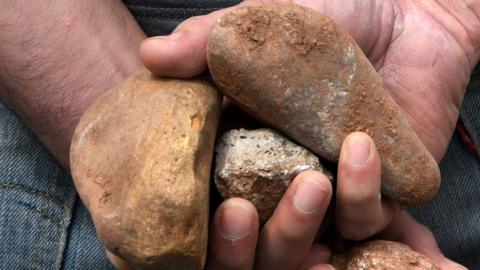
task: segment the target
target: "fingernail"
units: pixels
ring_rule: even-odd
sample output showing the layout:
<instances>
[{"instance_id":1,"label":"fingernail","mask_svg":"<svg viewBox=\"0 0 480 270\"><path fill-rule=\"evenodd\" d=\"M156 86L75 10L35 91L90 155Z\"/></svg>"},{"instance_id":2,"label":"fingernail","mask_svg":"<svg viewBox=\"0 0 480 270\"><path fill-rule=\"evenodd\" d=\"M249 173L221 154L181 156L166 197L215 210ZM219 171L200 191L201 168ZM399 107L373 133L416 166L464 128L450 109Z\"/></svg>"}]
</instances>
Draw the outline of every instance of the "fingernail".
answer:
<instances>
[{"instance_id":1,"label":"fingernail","mask_svg":"<svg viewBox=\"0 0 480 270\"><path fill-rule=\"evenodd\" d=\"M309 214L317 212L321 208L326 197L326 191L315 179L307 178L299 184L295 192L293 199L293 203L296 209L301 212Z\"/></svg>"},{"instance_id":2,"label":"fingernail","mask_svg":"<svg viewBox=\"0 0 480 270\"><path fill-rule=\"evenodd\" d=\"M358 167L364 167L370 159L371 151L370 143L363 136L359 135L353 135L348 139L347 146L347 160L350 165Z\"/></svg>"},{"instance_id":3,"label":"fingernail","mask_svg":"<svg viewBox=\"0 0 480 270\"><path fill-rule=\"evenodd\" d=\"M253 225L253 215L248 210L237 205L230 205L225 207L222 211L220 218L220 232L223 238L230 241L234 241L243 239L248 236L251 232Z\"/></svg>"}]
</instances>

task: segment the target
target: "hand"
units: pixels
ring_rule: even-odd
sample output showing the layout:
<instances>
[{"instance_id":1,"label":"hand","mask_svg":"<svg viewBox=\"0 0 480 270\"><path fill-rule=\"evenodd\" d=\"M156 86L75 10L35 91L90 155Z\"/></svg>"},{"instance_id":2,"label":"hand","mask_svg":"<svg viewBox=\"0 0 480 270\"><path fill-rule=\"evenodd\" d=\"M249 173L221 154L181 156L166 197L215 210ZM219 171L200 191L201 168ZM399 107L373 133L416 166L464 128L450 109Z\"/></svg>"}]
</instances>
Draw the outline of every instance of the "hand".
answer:
<instances>
[{"instance_id":1,"label":"hand","mask_svg":"<svg viewBox=\"0 0 480 270\"><path fill-rule=\"evenodd\" d=\"M298 0L293 2L306 6L329 15L349 32L366 54L382 78L386 88L403 111L413 128L438 162L445 152L457 121L459 109L470 72L479 59L480 53L480 1L451 1L438 0L416 1L411 0L397 1L372 0L362 1L328 1ZM366 158L366 163L361 166L353 165L341 156L340 165L346 174L339 175L337 221L338 228L345 237L351 239L362 239L382 230L390 223L398 206L379 198L377 179L371 177L379 172L378 160ZM217 19L237 6L203 16L191 18L180 25L171 36L144 40L140 50L145 65L158 75L180 77L192 77L206 70L206 48L209 30ZM354 136L349 139L342 149L345 152L371 153L376 151L370 140L360 137ZM249 0L241 3L240 6L276 1ZM359 215L358 207L370 210L366 213ZM363 138L367 145L362 146L361 141L353 138ZM354 178L358 178L357 183L353 182ZM361 187L356 189L348 187Z\"/></svg>"},{"instance_id":2,"label":"hand","mask_svg":"<svg viewBox=\"0 0 480 270\"><path fill-rule=\"evenodd\" d=\"M370 0L364 1L330 1L296 0L282 2L294 2L329 15L349 32L366 54L384 81L386 88L405 113L412 126L435 158L439 161L444 153L454 129L465 87L472 69L479 59L480 51L480 3L476 1L449 1L439 0L415 1L411 0L397 1ZM206 48L209 30L217 19L237 6L202 16L194 17L184 22L169 36L148 39L143 42L140 51L145 65L153 72L163 76L184 77L192 77L206 70ZM242 2L239 6L252 5L268 2L281 2L283 1L252 0Z\"/></svg>"},{"instance_id":3,"label":"hand","mask_svg":"<svg viewBox=\"0 0 480 270\"><path fill-rule=\"evenodd\" d=\"M210 234L208 269L332 269L327 263L331 255L327 246L314 243L315 236L323 219L331 197L331 186L325 175L314 171L307 171L298 175L283 197L273 215L258 234L258 215L253 205L243 199L235 198L225 201L216 211ZM351 152L346 152L344 147L349 144L349 140L359 140L372 141L367 135L362 133L353 133L346 139L342 148L339 170L338 185L348 177L352 183L360 183L366 179L372 183L366 187L358 184L347 188L343 187L348 198L358 199L359 205L342 202L337 189L337 206L336 210L337 226L339 218L343 222L351 222L358 231L369 230L368 223L382 215L382 210L388 212L388 204L380 200L380 180L379 157L372 143L369 148L370 154L369 160L363 168L348 168L341 160L352 160ZM375 237L403 243L428 257L443 270L464 269L464 267L444 257L437 245L432 233L424 226L415 221L407 212L401 211L380 235ZM355 194L355 189L360 189L366 196ZM371 186L375 186L376 190L369 190ZM355 209L344 209L345 205ZM347 229L348 233L353 229Z\"/></svg>"},{"instance_id":4,"label":"hand","mask_svg":"<svg viewBox=\"0 0 480 270\"><path fill-rule=\"evenodd\" d=\"M312 245L331 199L332 189L330 182L326 176L319 172L313 171L307 171L298 175L288 189L273 214L259 233L258 215L253 205L245 200L237 198L226 200L216 211L211 228L209 246L209 256L207 269L275 269L307 269L311 266L316 265L317 269L333 269L326 265L330 257L330 251L326 246L318 244Z\"/></svg>"},{"instance_id":5,"label":"hand","mask_svg":"<svg viewBox=\"0 0 480 270\"><path fill-rule=\"evenodd\" d=\"M69 169L69 149L74 130L81 116L86 109L99 95L143 68L137 49L145 35L121 1L113 0L98 1L94 0L77 1L71 0L50 2L40 1L16 0L18 1L2 1L2 11L0 15L0 99L16 112L65 169Z\"/></svg>"},{"instance_id":6,"label":"hand","mask_svg":"<svg viewBox=\"0 0 480 270\"><path fill-rule=\"evenodd\" d=\"M466 270L467 268L448 259L443 255L439 248L433 235L429 229L418 222L405 211L402 211L395 217L393 221L378 237L382 239L394 241L406 244L414 250L427 256L439 267L443 270Z\"/></svg>"}]
</instances>

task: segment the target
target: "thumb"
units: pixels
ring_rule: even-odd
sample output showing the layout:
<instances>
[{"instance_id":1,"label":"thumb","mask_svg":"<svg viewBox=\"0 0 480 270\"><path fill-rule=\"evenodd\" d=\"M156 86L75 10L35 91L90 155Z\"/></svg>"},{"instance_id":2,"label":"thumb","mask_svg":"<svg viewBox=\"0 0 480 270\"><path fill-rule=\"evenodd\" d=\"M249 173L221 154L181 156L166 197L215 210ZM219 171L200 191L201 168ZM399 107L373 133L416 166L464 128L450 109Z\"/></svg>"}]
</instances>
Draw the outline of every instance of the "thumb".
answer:
<instances>
[{"instance_id":1,"label":"thumb","mask_svg":"<svg viewBox=\"0 0 480 270\"><path fill-rule=\"evenodd\" d=\"M207 15L193 17L181 23L171 35L148 38L140 45L140 54L145 66L154 73L160 76L187 78L198 75L205 71L207 66L206 53L209 32L216 21L225 14L242 6L251 6L266 3L273 3L286 2L295 3L323 13L332 18L348 32L356 41L368 57L372 60L378 60L388 43L392 37L392 33L384 29L392 31L395 17L395 8L393 4L383 3L385 1L355 1L343 0L339 1L295 0L249 0L232 7L216 11Z\"/></svg>"},{"instance_id":2,"label":"thumb","mask_svg":"<svg viewBox=\"0 0 480 270\"><path fill-rule=\"evenodd\" d=\"M405 211L400 212L392 222L380 236L383 239L399 242L407 245L416 251L427 256L442 270L459 270L468 269L463 266L446 258L441 251L431 231L426 227L418 222Z\"/></svg>"},{"instance_id":3,"label":"thumb","mask_svg":"<svg viewBox=\"0 0 480 270\"><path fill-rule=\"evenodd\" d=\"M155 37L149 38L143 41L140 47L140 55L143 60L145 66L154 73L161 76L184 78L193 77L200 74L206 70L207 65L206 56L206 52L209 32L216 21L225 14L232 10L241 6L258 4L258 1L246 1L236 6L216 11L207 15L192 17L180 24L171 35Z\"/></svg>"}]
</instances>

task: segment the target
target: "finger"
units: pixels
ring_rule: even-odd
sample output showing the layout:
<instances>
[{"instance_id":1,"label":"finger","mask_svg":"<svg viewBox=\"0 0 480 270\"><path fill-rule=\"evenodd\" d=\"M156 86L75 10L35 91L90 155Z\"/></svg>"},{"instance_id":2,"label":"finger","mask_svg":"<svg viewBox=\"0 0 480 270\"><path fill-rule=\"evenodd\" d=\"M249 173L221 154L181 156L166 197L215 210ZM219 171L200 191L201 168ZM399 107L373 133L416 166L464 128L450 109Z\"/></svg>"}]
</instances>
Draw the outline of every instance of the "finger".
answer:
<instances>
[{"instance_id":1,"label":"finger","mask_svg":"<svg viewBox=\"0 0 480 270\"><path fill-rule=\"evenodd\" d=\"M371 236L383 230L392 220L394 213L395 205L391 202L387 200L382 200L380 191L381 185L381 169L380 158L373 141L367 134L360 132L354 132L347 137L342 144L338 168L335 217L338 230L345 239L356 240L361 240Z\"/></svg>"},{"instance_id":2,"label":"finger","mask_svg":"<svg viewBox=\"0 0 480 270\"><path fill-rule=\"evenodd\" d=\"M256 269L298 269L310 250L317 231L322 221L332 195L332 188L330 182L326 176L319 172L315 171L305 171L298 175L294 180L279 203L273 215L267 222L261 232L259 242L257 248Z\"/></svg>"},{"instance_id":3,"label":"finger","mask_svg":"<svg viewBox=\"0 0 480 270\"><path fill-rule=\"evenodd\" d=\"M242 6L253 5L257 5L266 2L272 2L274 1L256 0L249 0L232 7L219 10L206 15L193 17L186 20L179 25L177 27L171 35L154 37L144 40L140 47L140 55L146 67L155 74L161 76L183 78L189 78L200 74L206 70L207 66L206 53L207 49L208 37L210 30L218 19L227 13Z\"/></svg>"},{"instance_id":4,"label":"finger","mask_svg":"<svg viewBox=\"0 0 480 270\"><path fill-rule=\"evenodd\" d=\"M283 0L279 1L269 0L248 0L236 6L216 11L207 15L190 18L178 26L172 35L146 39L140 46L140 54L145 66L157 75L184 78L196 76L206 70L206 50L209 32L214 23L222 16L228 12L241 6L275 2L291 2L317 10L333 18L352 35L366 54L372 59L378 59L390 40L379 35L382 26L392 28L395 10L391 9L384 9L381 5L377 5L367 2L360 4L356 2L348 1L295 1ZM358 27L358 25L370 25L373 27ZM389 18L384 20L381 18Z\"/></svg>"},{"instance_id":5,"label":"finger","mask_svg":"<svg viewBox=\"0 0 480 270\"><path fill-rule=\"evenodd\" d=\"M207 265L207 269L216 269L245 270L253 268L255 256L255 248L257 243L258 231L258 215L254 206L249 202L245 200L237 198L233 198L225 201L221 205L216 211L210 235L209 248L209 256Z\"/></svg>"},{"instance_id":6,"label":"finger","mask_svg":"<svg viewBox=\"0 0 480 270\"><path fill-rule=\"evenodd\" d=\"M330 260L331 256L331 252L329 248L325 245L321 244L314 244L310 250L301 268L299 268L303 270L320 269L328 269L330 268L325 268L325 264ZM319 267L324 267L322 268L317 268Z\"/></svg>"},{"instance_id":7,"label":"finger","mask_svg":"<svg viewBox=\"0 0 480 270\"><path fill-rule=\"evenodd\" d=\"M174 31L171 35L149 38L143 41L140 47L140 55L143 60L145 66L154 73L161 76L184 78L193 77L200 74L205 71L207 66L206 55L208 37L210 30L216 21L222 16L235 8L250 3L246 2L236 6L213 12L207 15L192 17L181 23Z\"/></svg>"},{"instance_id":8,"label":"finger","mask_svg":"<svg viewBox=\"0 0 480 270\"><path fill-rule=\"evenodd\" d=\"M414 250L425 255L434 261L437 266L444 270L451 269L453 270L458 269L466 269L466 268L446 258L441 251L431 231L426 227L418 222L405 211L401 211L394 219L393 221L380 236L385 239L403 243L409 246Z\"/></svg>"}]
</instances>

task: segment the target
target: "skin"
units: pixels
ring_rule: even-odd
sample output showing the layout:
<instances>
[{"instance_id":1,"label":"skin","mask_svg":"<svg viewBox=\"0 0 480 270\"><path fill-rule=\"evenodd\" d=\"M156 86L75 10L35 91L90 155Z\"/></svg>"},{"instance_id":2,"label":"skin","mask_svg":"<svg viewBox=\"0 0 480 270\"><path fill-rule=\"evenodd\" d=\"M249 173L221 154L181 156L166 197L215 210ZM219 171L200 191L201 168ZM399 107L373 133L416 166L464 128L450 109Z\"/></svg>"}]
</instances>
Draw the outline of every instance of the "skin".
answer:
<instances>
[{"instance_id":1,"label":"skin","mask_svg":"<svg viewBox=\"0 0 480 270\"><path fill-rule=\"evenodd\" d=\"M145 36L121 1L113 0L98 1L94 0L79 1L67 0L49 2L45 1L9 0L1 0L2 11L0 17L0 100L12 108L35 133L62 166L69 169L69 148L74 129L84 111L94 99L117 83L142 69L142 63L138 55L138 47Z\"/></svg>"},{"instance_id":2,"label":"skin","mask_svg":"<svg viewBox=\"0 0 480 270\"><path fill-rule=\"evenodd\" d=\"M403 111L415 131L438 162L444 154L454 130L463 96L471 71L479 59L480 29L480 3L473 1L345 1L281 1L296 3L327 14L347 30L357 42L368 57L382 78L386 88ZM412 238L400 240L435 259L438 265L446 269L463 268L444 258L428 230L404 213L396 215L401 207L381 198L379 189L380 183L380 170L378 153L370 138L365 134L357 133L348 137L345 141L340 155L337 193L336 224L341 235L348 239L358 240L366 238L384 230L388 231L397 230L397 234L410 234ZM294 252L284 249L284 245L299 247L298 241L302 241L303 245L311 245L314 239L304 236L312 233L312 227L295 224L298 213L286 211L288 199L283 199L272 218L261 231L256 246L249 240L244 242L236 240L234 244L220 240L218 228L213 225L209 266L213 269L249 269L254 265L256 269L265 269L267 265L275 265L277 269L294 269L302 265L303 260L309 261L310 252L303 250ZM237 6L204 16L192 18L181 24L172 35L143 41L140 51L145 65L155 73L166 76L191 77L206 69L205 54L209 30L217 19ZM225 247L237 253L248 252L256 248L256 257L234 267L230 265L233 256L217 256ZM241 6L277 1L245 1ZM320 217L316 216L309 221L316 225ZM280 244L271 245L275 234ZM326 268L324 260L314 267ZM192 59L187 64L179 59ZM218 211L223 211L223 204Z\"/></svg>"},{"instance_id":3,"label":"skin","mask_svg":"<svg viewBox=\"0 0 480 270\"><path fill-rule=\"evenodd\" d=\"M95 98L115 84L140 70L142 66L137 50L144 35L120 0L57 1L53 3L2 0L3 6L0 19L0 99L11 107L35 133L64 168L68 169L69 147L74 128L83 112ZM480 3L474 0L468 1L417 1L359 1L353 6L354 1L305 1L295 2L327 13L349 31L369 57L384 80L388 90L403 109L417 133L438 160L444 153L454 126L468 76L479 57L479 29ZM257 237L255 223L256 213L246 201L236 199L236 208L228 208L230 201L225 202L217 211L213 224L218 224L218 217L223 209L244 209L242 223L251 226L251 233L236 241L227 240L216 225L212 226L209 268L228 269L235 256L221 258L215 253L228 247L235 254L246 254L229 269L250 269L255 264L258 268L282 262L271 259L287 260L283 265L288 269L303 265L305 269L329 269L325 263L330 254L326 246L318 245L311 246L313 230L320 222L332 192L319 173L309 172L309 179L325 189L313 198L325 198L318 203L317 210L311 213L298 212L291 204L294 190L289 191L265 229ZM190 19L180 25L173 35L145 40L139 49L145 65L157 74L183 78L195 76L206 69L206 45L208 33L212 23L229 9ZM358 216L347 199L338 202L344 217L337 219L338 229L349 238L362 238L374 232L363 229L344 229L356 226L355 222L383 217L381 225L357 226L364 228L373 226L377 233L388 224L405 224L391 228L401 234L408 228L408 234L415 236L411 241L421 239L415 248L446 264L451 262L443 258L427 229L419 229L414 222L401 223L403 219L391 221L394 216L387 202L380 201L378 188L379 177L374 177L374 158L365 167L343 177L344 187L351 181L369 181L368 188L356 195L345 191L346 196L357 196L365 206L376 210L366 216ZM241 221L223 212L224 222L227 227ZM291 188L298 188L304 181L304 174L298 176ZM113 262L121 269L129 268L120 259L111 257ZM287 250L286 246L301 247L298 252ZM245 1L243 5L259 3L263 1ZM346 157L360 150L350 149Z\"/></svg>"}]
</instances>

